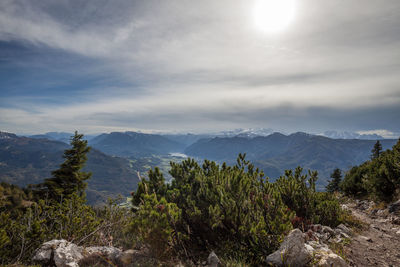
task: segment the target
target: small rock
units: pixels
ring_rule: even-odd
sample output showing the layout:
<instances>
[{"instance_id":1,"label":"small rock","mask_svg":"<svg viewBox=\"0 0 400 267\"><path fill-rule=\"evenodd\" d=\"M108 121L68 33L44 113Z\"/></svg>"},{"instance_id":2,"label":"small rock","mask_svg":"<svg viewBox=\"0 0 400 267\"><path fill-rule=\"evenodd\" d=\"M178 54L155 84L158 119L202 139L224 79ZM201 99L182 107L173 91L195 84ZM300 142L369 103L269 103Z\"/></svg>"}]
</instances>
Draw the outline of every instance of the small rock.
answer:
<instances>
[{"instance_id":1,"label":"small rock","mask_svg":"<svg viewBox=\"0 0 400 267\"><path fill-rule=\"evenodd\" d=\"M81 259L83 258L82 253L82 248L72 243L68 242L66 243L61 243L58 247L54 252L54 261L56 266L59 267L79 267L78 263L77 262Z\"/></svg>"},{"instance_id":2,"label":"small rock","mask_svg":"<svg viewBox=\"0 0 400 267\"><path fill-rule=\"evenodd\" d=\"M371 238L360 235L356 237L358 238L357 239L364 241L371 242L372 242L372 239Z\"/></svg>"},{"instance_id":3,"label":"small rock","mask_svg":"<svg viewBox=\"0 0 400 267\"><path fill-rule=\"evenodd\" d=\"M327 233L333 236L335 233L335 232L331 227L327 226L323 226L322 229L322 233Z\"/></svg>"},{"instance_id":4,"label":"small rock","mask_svg":"<svg viewBox=\"0 0 400 267\"><path fill-rule=\"evenodd\" d=\"M44 243L36 252L34 258L33 256L33 261L41 263L43 265L52 264L52 261L58 267L79 267L78 263L83 257L82 252L82 248L72 243L65 240L52 240Z\"/></svg>"},{"instance_id":5,"label":"small rock","mask_svg":"<svg viewBox=\"0 0 400 267\"><path fill-rule=\"evenodd\" d=\"M352 210L345 204L342 204L341 206L342 210L348 211Z\"/></svg>"},{"instance_id":6,"label":"small rock","mask_svg":"<svg viewBox=\"0 0 400 267\"><path fill-rule=\"evenodd\" d=\"M315 250L323 251L327 251L331 250L329 249L327 244L325 244L313 241L311 241L306 244L304 245L306 245L306 249L309 251L311 250L307 247L310 246Z\"/></svg>"},{"instance_id":7,"label":"small rock","mask_svg":"<svg viewBox=\"0 0 400 267\"><path fill-rule=\"evenodd\" d=\"M314 251L314 249L311 245L307 244L305 244L305 247L307 251L310 255L313 255Z\"/></svg>"},{"instance_id":8,"label":"small rock","mask_svg":"<svg viewBox=\"0 0 400 267\"><path fill-rule=\"evenodd\" d=\"M280 246L278 250L271 254L266 259L267 263L277 266L282 266L286 265L293 266L300 266L298 267L305 266L309 262L312 256L310 253L310 248L305 246L305 239L302 232L298 229L293 229L286 237Z\"/></svg>"},{"instance_id":9,"label":"small rock","mask_svg":"<svg viewBox=\"0 0 400 267\"><path fill-rule=\"evenodd\" d=\"M399 230L395 233L398 235L400 235L400 230Z\"/></svg>"},{"instance_id":10,"label":"small rock","mask_svg":"<svg viewBox=\"0 0 400 267\"><path fill-rule=\"evenodd\" d=\"M316 265L316 266L325 267L329 267L333 266L338 267L347 267L349 266L344 259L337 255L338 254L322 252L318 252L317 256L315 257L320 258L320 259Z\"/></svg>"},{"instance_id":11,"label":"small rock","mask_svg":"<svg viewBox=\"0 0 400 267\"><path fill-rule=\"evenodd\" d=\"M68 242L65 240L52 240L42 244L40 248L36 250L35 254L32 261L44 263L49 261L51 260L52 252L53 250L57 248L59 244L63 242Z\"/></svg>"},{"instance_id":12,"label":"small rock","mask_svg":"<svg viewBox=\"0 0 400 267\"><path fill-rule=\"evenodd\" d=\"M337 226L337 229L341 230L343 232L348 235L350 235L352 231L350 231L352 230L343 224L341 224Z\"/></svg>"},{"instance_id":13,"label":"small rock","mask_svg":"<svg viewBox=\"0 0 400 267\"><path fill-rule=\"evenodd\" d=\"M217 256L213 250L209 255L207 259L207 261L208 267L217 267L220 262L219 258Z\"/></svg>"},{"instance_id":14,"label":"small rock","mask_svg":"<svg viewBox=\"0 0 400 267\"><path fill-rule=\"evenodd\" d=\"M387 210L383 209L384 210L378 210L377 213L378 216L386 216L387 214Z\"/></svg>"},{"instance_id":15,"label":"small rock","mask_svg":"<svg viewBox=\"0 0 400 267\"><path fill-rule=\"evenodd\" d=\"M312 231L320 233L322 230L322 225L320 224L315 224L311 226L311 229Z\"/></svg>"},{"instance_id":16,"label":"small rock","mask_svg":"<svg viewBox=\"0 0 400 267\"><path fill-rule=\"evenodd\" d=\"M395 213L400 211L400 200L397 201L393 203L388 206L388 209L390 213Z\"/></svg>"},{"instance_id":17,"label":"small rock","mask_svg":"<svg viewBox=\"0 0 400 267\"><path fill-rule=\"evenodd\" d=\"M108 262L123 262L122 256L129 257L129 255L133 255L130 251L122 252L119 248L111 247L90 247L84 248L73 243L63 240L52 240L42 244L40 248L35 253L32 261L39 263L43 266L70 267L79 267L79 265L93 266L98 261L107 263Z\"/></svg>"},{"instance_id":18,"label":"small rock","mask_svg":"<svg viewBox=\"0 0 400 267\"><path fill-rule=\"evenodd\" d=\"M309 240L318 241L319 239L319 234L315 232L314 232L310 229L305 233L305 237L306 241L311 241Z\"/></svg>"}]
</instances>

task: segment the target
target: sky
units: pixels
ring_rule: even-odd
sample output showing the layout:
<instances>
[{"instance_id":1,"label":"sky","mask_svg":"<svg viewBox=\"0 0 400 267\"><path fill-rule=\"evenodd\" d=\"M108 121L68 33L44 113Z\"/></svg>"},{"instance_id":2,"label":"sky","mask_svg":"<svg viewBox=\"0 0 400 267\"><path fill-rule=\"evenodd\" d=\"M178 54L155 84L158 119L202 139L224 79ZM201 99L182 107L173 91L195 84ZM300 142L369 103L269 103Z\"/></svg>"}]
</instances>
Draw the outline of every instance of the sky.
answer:
<instances>
[{"instance_id":1,"label":"sky","mask_svg":"<svg viewBox=\"0 0 400 267\"><path fill-rule=\"evenodd\" d=\"M143 1L101 0L39 0L1 0L0 5L0 130L22 134L55 131L94 133L131 130L197 133L242 128L269 128L286 132L301 131L315 133L331 130L381 134L387 137L399 137L400 131L400 0L296 0L283 11L259 10L260 0L204 0L200 1L150 0ZM293 12L292 17L279 30L269 31L258 24L256 15L266 19L280 13L282 18L289 7Z\"/></svg>"}]
</instances>

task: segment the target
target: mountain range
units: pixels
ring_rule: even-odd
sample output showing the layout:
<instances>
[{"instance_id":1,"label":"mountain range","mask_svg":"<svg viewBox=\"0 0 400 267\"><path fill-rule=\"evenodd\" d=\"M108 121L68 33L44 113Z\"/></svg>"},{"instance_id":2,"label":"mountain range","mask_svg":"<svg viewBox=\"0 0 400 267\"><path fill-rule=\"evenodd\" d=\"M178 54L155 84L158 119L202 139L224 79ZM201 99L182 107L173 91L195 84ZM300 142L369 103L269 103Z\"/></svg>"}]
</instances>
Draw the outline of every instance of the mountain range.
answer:
<instances>
[{"instance_id":1,"label":"mountain range","mask_svg":"<svg viewBox=\"0 0 400 267\"><path fill-rule=\"evenodd\" d=\"M336 139L299 132L288 135L280 133L270 133L271 129L260 129L245 130L241 129L214 134L150 134L134 132L115 132L89 137L89 144L93 148L89 155L86 170L93 171L93 178L89 181L88 196L92 203L103 199L108 196L120 193L126 196L138 183L137 171L144 172L155 166L163 165L163 169L166 173L169 160L183 160L172 155L176 153L182 153L199 161L207 159L234 164L239 153L246 153L246 158L263 170L268 177L274 179L283 174L285 170L301 166L306 169L317 170L320 178L318 184L319 188L323 189L333 169L339 168L344 171L369 159L372 148L378 138L374 140L348 139ZM22 186L32 183L37 183L50 176L52 170L57 169L62 160L62 153L68 146L65 142L69 141L68 133L49 133L28 137L21 137L8 133L0 132L0 181L15 183ZM397 140L385 139L380 141L384 149L391 148Z\"/></svg>"},{"instance_id":2,"label":"mountain range","mask_svg":"<svg viewBox=\"0 0 400 267\"><path fill-rule=\"evenodd\" d=\"M331 131L326 131L322 134L320 135L327 137L335 139L354 139L373 140L379 140L384 139L384 137L380 135L376 134L362 134L351 132L345 131L339 132L341 131L329 130Z\"/></svg>"},{"instance_id":3,"label":"mountain range","mask_svg":"<svg viewBox=\"0 0 400 267\"><path fill-rule=\"evenodd\" d=\"M289 169L293 169L300 166L306 169L317 170L320 176L319 186L324 186L331 173L335 168L339 168L344 171L369 159L373 145L377 140L340 139L335 139L298 132L290 135L286 135L279 133L274 133L268 136L261 136L253 138L235 137L222 138L218 137L199 140L185 149L184 153L190 156L198 158L205 158L221 162L234 163L239 153L246 153L247 159L252 161L256 166L264 170L267 175L272 178L276 178L283 174L284 170ZM398 141L395 139L380 140L384 150L390 148Z\"/></svg>"},{"instance_id":4,"label":"mountain range","mask_svg":"<svg viewBox=\"0 0 400 267\"><path fill-rule=\"evenodd\" d=\"M39 139L24 137L20 137L10 133L0 132L0 181L16 184L20 186L25 186L42 182L46 178L51 177L51 171L58 169L59 165L63 162L63 151L70 146L62 142L40 138ZM127 159L119 157L113 157L105 154L96 149L92 149L88 155L88 160L84 170L94 173L88 183L87 195L89 203L94 204L102 202L109 197L114 197L119 194L128 195L131 191L135 189L139 180L137 171L143 172L147 171L147 169Z\"/></svg>"},{"instance_id":5,"label":"mountain range","mask_svg":"<svg viewBox=\"0 0 400 267\"><path fill-rule=\"evenodd\" d=\"M108 154L126 157L143 157L184 151L185 144L170 139L164 136L153 134L148 134L133 132L113 132L108 134L102 134L90 140L89 143L91 146Z\"/></svg>"},{"instance_id":6,"label":"mountain range","mask_svg":"<svg viewBox=\"0 0 400 267\"><path fill-rule=\"evenodd\" d=\"M70 140L70 137L73 136L73 133L61 132L48 132L43 134L31 135L27 137L38 139L47 139L51 140L60 141L68 144ZM85 135L84 138L86 140L90 140L98 135Z\"/></svg>"}]
</instances>

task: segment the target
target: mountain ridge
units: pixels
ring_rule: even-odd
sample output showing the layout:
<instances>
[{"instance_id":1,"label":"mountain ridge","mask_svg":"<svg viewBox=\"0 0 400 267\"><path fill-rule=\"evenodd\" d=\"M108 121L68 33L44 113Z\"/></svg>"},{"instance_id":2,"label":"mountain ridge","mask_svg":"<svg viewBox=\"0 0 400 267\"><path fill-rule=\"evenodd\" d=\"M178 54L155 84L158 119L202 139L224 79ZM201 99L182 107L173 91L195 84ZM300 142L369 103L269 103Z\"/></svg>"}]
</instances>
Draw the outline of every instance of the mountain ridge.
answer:
<instances>
[{"instance_id":1,"label":"mountain ridge","mask_svg":"<svg viewBox=\"0 0 400 267\"><path fill-rule=\"evenodd\" d=\"M58 169L63 160L62 156L65 149L70 147L63 142L45 139L37 139L26 137L19 137L14 134L0 132L0 181L5 182L12 183L23 187L29 184L36 184L51 176L51 171ZM136 165L127 159L118 157L112 157L96 149L92 148L88 155L88 160L83 171L89 171L93 173L92 177L88 182L87 194L89 203L97 204L105 201L109 197L114 197L120 194L128 196L131 191L135 189L139 180L137 171L148 171L143 166Z\"/></svg>"},{"instance_id":2,"label":"mountain ridge","mask_svg":"<svg viewBox=\"0 0 400 267\"><path fill-rule=\"evenodd\" d=\"M128 131L126 132L114 132L107 134L102 134L90 140L89 145L90 145L108 154L127 157L137 157L150 156L154 154L166 154L174 152L180 152L184 149L185 145L169 139L161 135L149 134Z\"/></svg>"},{"instance_id":3,"label":"mountain ridge","mask_svg":"<svg viewBox=\"0 0 400 267\"><path fill-rule=\"evenodd\" d=\"M321 188L325 185L330 174L335 168L339 168L345 171L351 167L369 159L371 149L377 140L343 139L332 139L327 137L309 134L301 132L297 132L289 135L284 135L280 133L275 133L268 136L251 138L233 137L226 138L220 137L200 140L185 149L184 153L191 157L204 158L221 162L224 161L230 164L234 163L239 153L246 153L247 159L255 163L256 166L264 170L267 175L271 178L276 178L283 174L284 170L293 168L300 166L306 169L317 170L320 174L320 179L319 184ZM398 141L395 139L380 140L384 149L390 148Z\"/></svg>"}]
</instances>

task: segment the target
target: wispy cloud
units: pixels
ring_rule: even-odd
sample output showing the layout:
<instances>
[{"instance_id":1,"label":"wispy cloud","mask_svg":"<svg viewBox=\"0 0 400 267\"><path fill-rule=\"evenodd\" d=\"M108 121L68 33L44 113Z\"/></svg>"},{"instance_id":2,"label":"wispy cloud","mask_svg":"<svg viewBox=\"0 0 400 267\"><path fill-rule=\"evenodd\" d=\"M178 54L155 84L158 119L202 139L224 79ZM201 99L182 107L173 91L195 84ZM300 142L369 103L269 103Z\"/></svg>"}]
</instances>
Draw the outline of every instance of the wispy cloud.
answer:
<instances>
[{"instance_id":1,"label":"wispy cloud","mask_svg":"<svg viewBox=\"0 0 400 267\"><path fill-rule=\"evenodd\" d=\"M0 52L0 71L4 71L2 77L10 77L0 82L0 102L1 114L0 127L17 132L80 129L84 131L106 131L118 129L140 129L169 130L176 129L199 130L236 127L271 127L279 129L318 131L333 125L339 129L364 131L374 129L378 119L383 129L399 132L400 119L389 112L400 112L400 89L398 82L400 71L400 4L395 0L388 0L383 4L374 0L330 1L305 0L299 2L294 23L284 32L274 35L258 32L252 23L251 12L253 3L246 1L201 1L197 2L175 1L39 1L7 1L0 2L0 42L12 46L5 52Z\"/></svg>"}]
</instances>

